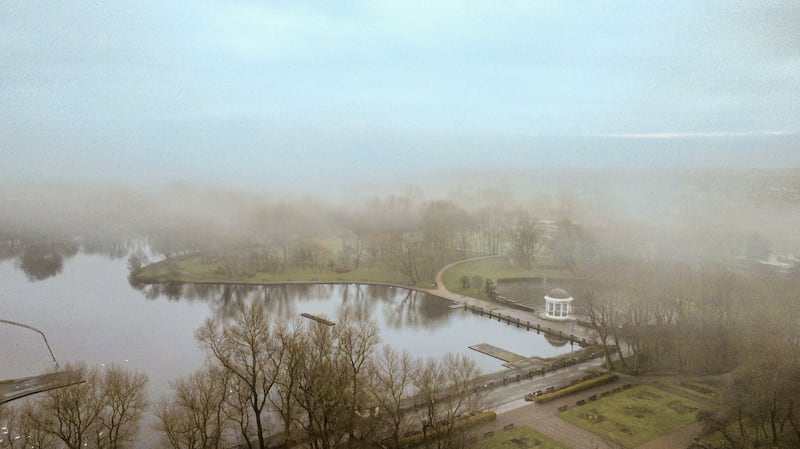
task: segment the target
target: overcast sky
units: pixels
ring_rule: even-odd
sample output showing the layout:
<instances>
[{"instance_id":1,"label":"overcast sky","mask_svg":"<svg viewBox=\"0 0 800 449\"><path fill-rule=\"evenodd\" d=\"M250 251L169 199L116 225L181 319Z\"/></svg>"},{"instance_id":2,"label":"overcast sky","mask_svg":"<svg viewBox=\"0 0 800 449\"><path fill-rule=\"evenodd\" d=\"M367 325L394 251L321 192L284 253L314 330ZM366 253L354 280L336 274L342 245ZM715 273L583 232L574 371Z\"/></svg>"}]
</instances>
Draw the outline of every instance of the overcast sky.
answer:
<instances>
[{"instance_id":1,"label":"overcast sky","mask_svg":"<svg viewBox=\"0 0 800 449\"><path fill-rule=\"evenodd\" d=\"M800 165L800 1L520 1L355 1L76 1L0 0L0 180L95 180L152 183L187 181L286 189L317 188L351 178L413 177L417 174L508 167L536 170L548 167L753 166L780 167Z\"/></svg>"}]
</instances>

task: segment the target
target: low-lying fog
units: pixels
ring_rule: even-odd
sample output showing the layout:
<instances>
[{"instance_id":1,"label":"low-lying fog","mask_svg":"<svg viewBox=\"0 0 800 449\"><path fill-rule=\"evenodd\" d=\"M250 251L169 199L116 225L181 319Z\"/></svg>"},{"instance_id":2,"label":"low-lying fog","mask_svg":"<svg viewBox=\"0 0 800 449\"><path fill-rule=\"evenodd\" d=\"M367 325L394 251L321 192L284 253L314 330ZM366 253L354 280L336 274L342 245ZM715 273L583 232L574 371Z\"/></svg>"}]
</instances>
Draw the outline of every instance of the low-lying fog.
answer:
<instances>
[{"instance_id":1,"label":"low-lying fog","mask_svg":"<svg viewBox=\"0 0 800 449\"><path fill-rule=\"evenodd\" d=\"M0 193L0 227L6 240L21 236L79 237L89 241L115 241L146 238L163 254L233 240L240 242L269 239L284 234L290 237L339 237L380 221L402 228L420 222L422 206L441 200L464 212L451 220L475 222L521 210L540 220L578 222L591 235L604 252L637 258L662 259L692 263L711 261L727 263L744 256L748 242L756 240L772 254L797 253L800 239L796 231L800 218L800 170L759 169L591 170L587 169L524 171L510 170L506 172L474 172L469 175L454 175L378 189L369 188L338 195L334 189L315 195L299 187L296 195L276 195L266 191L247 191L184 183L148 188L101 184L58 183L6 186Z\"/></svg>"}]
</instances>

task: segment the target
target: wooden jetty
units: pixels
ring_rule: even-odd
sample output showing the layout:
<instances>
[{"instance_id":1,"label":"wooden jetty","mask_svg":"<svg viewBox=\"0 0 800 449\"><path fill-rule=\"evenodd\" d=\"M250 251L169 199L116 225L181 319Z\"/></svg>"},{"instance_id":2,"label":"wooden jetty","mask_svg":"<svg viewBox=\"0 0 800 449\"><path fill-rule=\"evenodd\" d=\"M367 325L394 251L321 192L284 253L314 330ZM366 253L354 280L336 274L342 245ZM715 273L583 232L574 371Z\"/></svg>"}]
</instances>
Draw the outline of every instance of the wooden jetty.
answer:
<instances>
[{"instance_id":1,"label":"wooden jetty","mask_svg":"<svg viewBox=\"0 0 800 449\"><path fill-rule=\"evenodd\" d=\"M335 325L335 323L328 320L322 317L321 317L307 313L301 313L301 316L318 322L326 325L331 326Z\"/></svg>"}]
</instances>

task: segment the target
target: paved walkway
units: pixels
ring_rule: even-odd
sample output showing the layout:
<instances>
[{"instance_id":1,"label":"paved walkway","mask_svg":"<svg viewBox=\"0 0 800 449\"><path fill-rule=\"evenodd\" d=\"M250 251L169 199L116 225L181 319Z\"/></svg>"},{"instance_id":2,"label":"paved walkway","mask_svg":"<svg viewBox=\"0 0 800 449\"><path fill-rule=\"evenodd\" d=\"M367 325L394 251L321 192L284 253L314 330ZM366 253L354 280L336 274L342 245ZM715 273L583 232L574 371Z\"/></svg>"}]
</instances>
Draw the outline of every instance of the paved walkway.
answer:
<instances>
[{"instance_id":1,"label":"paved walkway","mask_svg":"<svg viewBox=\"0 0 800 449\"><path fill-rule=\"evenodd\" d=\"M530 321L533 325L538 324L543 328L550 328L557 332L560 331L567 335L571 334L592 341L596 337L592 331L581 326L577 326L574 321L562 322L542 319L537 313L492 301L488 301L452 292L447 289L442 279L444 273L453 266L465 262L490 258L497 258L505 256L485 256L459 261L443 267L436 275L436 289L419 289L427 293L444 298L459 304L482 308L487 311L491 310L493 314L501 314L504 318L509 317L520 320L523 322Z\"/></svg>"},{"instance_id":2,"label":"paved walkway","mask_svg":"<svg viewBox=\"0 0 800 449\"><path fill-rule=\"evenodd\" d=\"M507 425L520 426L528 426L574 449L595 448L603 448L616 449L618 445L557 417L559 407L566 405L572 407L577 399L575 395L557 399L545 404L530 403L518 398L519 392L496 391L490 406L498 412L496 420L478 427L473 433L479 437L488 432L501 433ZM568 323L545 320L532 312L451 292L445 286L442 280L443 273L454 265L468 261L463 260L444 267L437 275L435 289L420 289L426 292L462 304L467 304L507 316L536 324L569 334L593 340L594 336L590 330ZM687 447L702 430L701 424L695 422L642 445L637 449L674 449ZM594 391L607 391L611 385L626 383L638 384L658 382L659 378L644 378L622 375L614 384L601 386L580 393L580 397L588 397ZM551 373L551 384L561 383L570 377L566 369ZM594 361L572 369L588 368L598 363ZM467 260L477 260L496 256L487 256ZM504 402L498 398L502 395L509 399ZM539 382L543 384L549 382L543 377ZM531 385L520 386L530 391ZM705 402L695 397L690 397L694 401ZM656 384L656 387L668 389L664 386ZM676 391L674 393L685 395L685 393Z\"/></svg>"},{"instance_id":3,"label":"paved walkway","mask_svg":"<svg viewBox=\"0 0 800 449\"><path fill-rule=\"evenodd\" d=\"M484 425L475 430L475 435L482 436L487 432L491 431L497 434L503 431L505 427L512 424L516 427L527 426L552 438L572 448L578 449L589 448L617 448L618 446L599 436L563 420L557 416L559 407L566 405L572 407L577 399L583 398L600 391L605 391L617 384L630 383L626 376L612 384L608 384L570 396L560 398L544 404L539 404L528 402L523 406L509 411L499 412L496 421Z\"/></svg>"},{"instance_id":4,"label":"paved walkway","mask_svg":"<svg viewBox=\"0 0 800 449\"><path fill-rule=\"evenodd\" d=\"M670 376L642 378L620 374L620 379L614 383L601 386L570 396L557 399L549 403L541 404L513 401L495 408L498 413L496 421L482 425L473 432L479 439L487 432L501 433L508 425L513 424L514 427L527 426L548 436L574 449L593 448L601 448L618 449L620 446L557 417L559 407L565 405L573 408L576 400L605 391L612 387L629 383L633 385L648 384L705 405L714 406L714 402L659 383L659 380L675 378ZM641 445L636 449L676 449L688 447L702 431L702 424L695 422Z\"/></svg>"}]
</instances>

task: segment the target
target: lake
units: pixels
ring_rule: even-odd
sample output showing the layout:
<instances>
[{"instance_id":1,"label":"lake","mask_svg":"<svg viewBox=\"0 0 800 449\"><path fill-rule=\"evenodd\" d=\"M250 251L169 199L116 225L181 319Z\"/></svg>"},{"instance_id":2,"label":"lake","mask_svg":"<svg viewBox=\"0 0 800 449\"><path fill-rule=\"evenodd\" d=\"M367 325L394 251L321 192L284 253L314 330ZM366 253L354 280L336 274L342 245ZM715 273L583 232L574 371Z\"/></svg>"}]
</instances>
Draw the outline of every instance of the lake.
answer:
<instances>
[{"instance_id":1,"label":"lake","mask_svg":"<svg viewBox=\"0 0 800 449\"><path fill-rule=\"evenodd\" d=\"M476 361L483 373L503 369L499 360L469 349L470 344L487 343L524 356L550 357L571 351L570 345L553 346L543 336L459 309L451 309L449 301L406 289L381 286L342 284L267 286L255 285L177 284L146 286L139 290L132 288L127 279L126 259L78 252L64 259L58 274L31 279L12 258L0 261L0 318L24 323L41 329L45 334L59 363L83 361L90 365L117 364L145 372L150 377L150 397L155 399L168 390L169 382L202 366L205 357L194 338L194 331L209 316L229 317L243 303L259 300L272 316L287 320L298 318L302 312L323 316L334 321L343 308L362 308L379 324L383 343L410 350L417 357L439 357L448 352L464 353ZM30 331L0 324L0 379L34 375L52 369L54 365L40 335Z\"/></svg>"}]
</instances>

